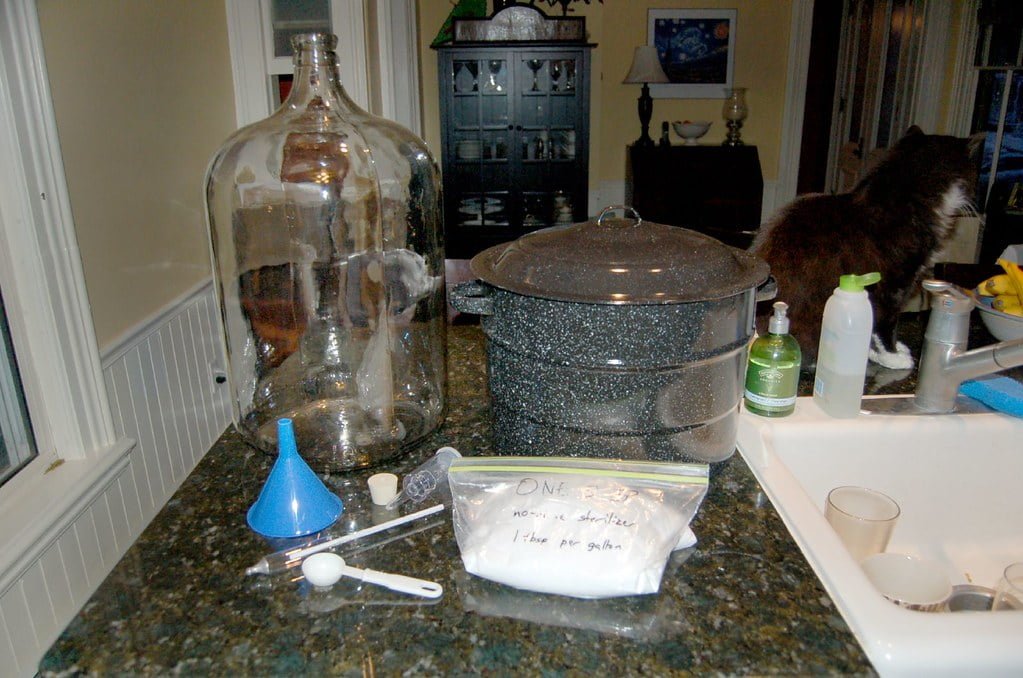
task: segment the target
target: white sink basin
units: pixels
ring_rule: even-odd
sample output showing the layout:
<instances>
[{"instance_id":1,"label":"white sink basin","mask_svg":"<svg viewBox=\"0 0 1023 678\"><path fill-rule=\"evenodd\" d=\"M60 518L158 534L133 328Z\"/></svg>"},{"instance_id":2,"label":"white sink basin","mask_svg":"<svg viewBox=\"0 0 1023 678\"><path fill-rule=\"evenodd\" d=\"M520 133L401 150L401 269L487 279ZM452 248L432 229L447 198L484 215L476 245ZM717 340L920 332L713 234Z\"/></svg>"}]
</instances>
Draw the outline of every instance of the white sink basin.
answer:
<instances>
[{"instance_id":1,"label":"white sink basin","mask_svg":"<svg viewBox=\"0 0 1023 678\"><path fill-rule=\"evenodd\" d=\"M876 669L883 675L936 674L965 675L1023 673L1023 611L927 613L901 609L878 594L825 519L823 509L827 492L839 485L859 485L885 492L900 504L902 512L887 550L920 556L943 564L954 585L971 583L994 588L1006 564L1023 560L1023 420L999 414L921 416L861 414L857 419L843 420L829 418L808 398L799 398L794 415L773 420L741 412L737 446Z\"/></svg>"}]
</instances>

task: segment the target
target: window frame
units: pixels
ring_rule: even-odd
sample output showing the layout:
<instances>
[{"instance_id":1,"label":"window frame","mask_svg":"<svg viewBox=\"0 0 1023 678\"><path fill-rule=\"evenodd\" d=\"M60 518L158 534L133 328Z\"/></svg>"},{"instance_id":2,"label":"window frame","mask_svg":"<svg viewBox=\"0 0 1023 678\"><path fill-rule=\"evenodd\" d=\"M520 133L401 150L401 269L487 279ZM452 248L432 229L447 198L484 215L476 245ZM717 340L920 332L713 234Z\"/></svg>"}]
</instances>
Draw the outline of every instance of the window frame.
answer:
<instances>
[{"instance_id":1,"label":"window frame","mask_svg":"<svg viewBox=\"0 0 1023 678\"><path fill-rule=\"evenodd\" d=\"M0 488L0 592L6 590L79 512L92 494L125 465L133 441L115 437L85 285L56 129L36 8L34 0L12 0L0 4L0 283L4 291L10 326L39 454Z\"/></svg>"}]
</instances>

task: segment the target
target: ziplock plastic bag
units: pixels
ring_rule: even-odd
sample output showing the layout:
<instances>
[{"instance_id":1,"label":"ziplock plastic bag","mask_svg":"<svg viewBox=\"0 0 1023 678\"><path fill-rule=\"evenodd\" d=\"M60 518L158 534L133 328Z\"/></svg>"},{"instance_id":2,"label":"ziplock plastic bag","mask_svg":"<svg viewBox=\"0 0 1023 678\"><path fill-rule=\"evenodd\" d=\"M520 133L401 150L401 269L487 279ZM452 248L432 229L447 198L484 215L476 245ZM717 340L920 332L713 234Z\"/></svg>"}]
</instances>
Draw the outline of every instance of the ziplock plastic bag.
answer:
<instances>
[{"instance_id":1,"label":"ziplock plastic bag","mask_svg":"<svg viewBox=\"0 0 1023 678\"><path fill-rule=\"evenodd\" d=\"M657 592L668 556L682 538L708 489L708 465L554 457L473 457L454 460L449 470L454 529L465 569L475 575L525 590L586 598L601 598Z\"/></svg>"}]
</instances>

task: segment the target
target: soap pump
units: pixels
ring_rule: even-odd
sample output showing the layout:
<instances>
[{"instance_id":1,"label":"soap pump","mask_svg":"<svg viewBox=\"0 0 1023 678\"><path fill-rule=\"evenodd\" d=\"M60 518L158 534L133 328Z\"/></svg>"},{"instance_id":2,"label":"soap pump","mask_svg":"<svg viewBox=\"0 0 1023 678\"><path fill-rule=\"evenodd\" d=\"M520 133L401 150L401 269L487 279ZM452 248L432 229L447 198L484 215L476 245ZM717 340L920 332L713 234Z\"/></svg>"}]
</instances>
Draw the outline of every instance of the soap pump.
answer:
<instances>
[{"instance_id":1,"label":"soap pump","mask_svg":"<svg viewBox=\"0 0 1023 678\"><path fill-rule=\"evenodd\" d=\"M873 329L873 310L865 287L881 280L880 273L873 272L862 275L841 275L838 286L826 303L823 315L813 395L815 402L827 413L836 418L852 418L858 415L862 396L870 339Z\"/></svg>"},{"instance_id":2,"label":"soap pump","mask_svg":"<svg viewBox=\"0 0 1023 678\"><path fill-rule=\"evenodd\" d=\"M769 321L768 334L757 338L750 348L745 383L744 401L747 410L759 415L771 417L785 416L794 412L801 362L801 352L797 341L789 332L790 321L787 315L788 304L779 300L773 304L774 313Z\"/></svg>"}]
</instances>

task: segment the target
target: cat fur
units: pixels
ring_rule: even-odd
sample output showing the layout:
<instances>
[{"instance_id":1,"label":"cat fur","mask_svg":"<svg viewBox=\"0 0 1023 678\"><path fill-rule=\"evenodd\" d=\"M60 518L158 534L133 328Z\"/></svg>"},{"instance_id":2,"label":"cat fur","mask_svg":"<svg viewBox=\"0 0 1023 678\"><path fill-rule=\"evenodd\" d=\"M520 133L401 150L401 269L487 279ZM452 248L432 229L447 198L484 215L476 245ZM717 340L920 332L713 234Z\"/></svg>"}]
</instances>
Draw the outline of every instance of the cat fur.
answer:
<instances>
[{"instance_id":1,"label":"cat fur","mask_svg":"<svg viewBox=\"0 0 1023 678\"><path fill-rule=\"evenodd\" d=\"M874 324L870 350L871 361L893 369L911 369L914 363L910 350L897 337L897 321L905 304L931 270L935 256L952 236L957 215L972 211L983 134L968 138L924 134L914 125L849 192L840 194L810 194L798 197L762 226L749 249L768 263L779 287L776 299L788 303L791 331L802 348L804 368L815 365L824 306L843 274L881 273L881 282L867 288L873 306ZM763 332L772 308L769 300L758 307L758 330Z\"/></svg>"}]
</instances>

